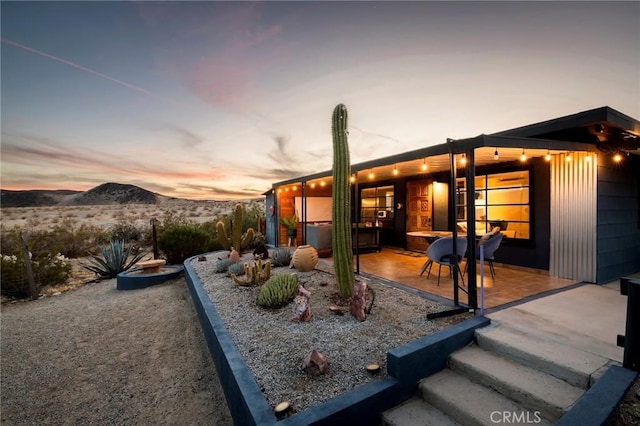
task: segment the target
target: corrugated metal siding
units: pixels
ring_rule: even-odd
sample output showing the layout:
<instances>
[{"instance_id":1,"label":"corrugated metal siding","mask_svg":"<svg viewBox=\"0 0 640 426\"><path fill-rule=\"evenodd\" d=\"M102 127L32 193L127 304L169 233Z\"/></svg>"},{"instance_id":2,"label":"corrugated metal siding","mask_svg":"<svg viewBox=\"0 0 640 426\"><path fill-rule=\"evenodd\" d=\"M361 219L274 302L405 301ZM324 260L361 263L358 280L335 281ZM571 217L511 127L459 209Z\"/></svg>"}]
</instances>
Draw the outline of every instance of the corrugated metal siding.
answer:
<instances>
[{"instance_id":1,"label":"corrugated metal siding","mask_svg":"<svg viewBox=\"0 0 640 426\"><path fill-rule=\"evenodd\" d=\"M587 153L572 153L572 161L566 161L565 155L554 155L551 160L550 205L550 258L549 271L550 275L579 281L596 282L597 258L597 236L596 232L597 204L597 155L591 154L591 161L585 161Z\"/></svg>"}]
</instances>

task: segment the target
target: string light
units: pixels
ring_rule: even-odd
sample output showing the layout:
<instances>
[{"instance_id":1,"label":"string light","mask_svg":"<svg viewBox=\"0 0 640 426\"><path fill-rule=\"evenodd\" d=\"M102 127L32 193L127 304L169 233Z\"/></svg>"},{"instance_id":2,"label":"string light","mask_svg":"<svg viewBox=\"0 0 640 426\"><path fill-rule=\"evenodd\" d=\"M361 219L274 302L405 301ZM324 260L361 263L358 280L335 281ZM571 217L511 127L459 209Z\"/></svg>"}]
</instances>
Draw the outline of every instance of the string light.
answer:
<instances>
[{"instance_id":1,"label":"string light","mask_svg":"<svg viewBox=\"0 0 640 426\"><path fill-rule=\"evenodd\" d=\"M591 160L591 155L588 153L587 153L585 158L585 162L590 162Z\"/></svg>"},{"instance_id":2,"label":"string light","mask_svg":"<svg viewBox=\"0 0 640 426\"><path fill-rule=\"evenodd\" d=\"M294 191L298 190L297 189L297 187L295 184L292 189Z\"/></svg>"},{"instance_id":3,"label":"string light","mask_svg":"<svg viewBox=\"0 0 640 426\"><path fill-rule=\"evenodd\" d=\"M397 166L395 165L394 164L393 175L397 176L398 174Z\"/></svg>"},{"instance_id":4,"label":"string light","mask_svg":"<svg viewBox=\"0 0 640 426\"><path fill-rule=\"evenodd\" d=\"M567 153L565 157L566 162L571 162L572 158L570 153Z\"/></svg>"},{"instance_id":5,"label":"string light","mask_svg":"<svg viewBox=\"0 0 640 426\"><path fill-rule=\"evenodd\" d=\"M422 170L425 171L426 171L428 167L427 167L426 163L426 159L423 159Z\"/></svg>"},{"instance_id":6,"label":"string light","mask_svg":"<svg viewBox=\"0 0 640 426\"><path fill-rule=\"evenodd\" d=\"M320 183L320 186L323 187L326 185L324 180L323 179Z\"/></svg>"},{"instance_id":7,"label":"string light","mask_svg":"<svg viewBox=\"0 0 640 426\"><path fill-rule=\"evenodd\" d=\"M316 185L315 182L312 182L310 186L312 187L310 188L315 188Z\"/></svg>"},{"instance_id":8,"label":"string light","mask_svg":"<svg viewBox=\"0 0 640 426\"><path fill-rule=\"evenodd\" d=\"M357 180L356 179L355 175L351 175L350 178L350 182L353 183Z\"/></svg>"},{"instance_id":9,"label":"string light","mask_svg":"<svg viewBox=\"0 0 640 426\"><path fill-rule=\"evenodd\" d=\"M465 155L463 152L462 157L460 161L463 166L466 165L467 160L466 157L466 153Z\"/></svg>"},{"instance_id":10,"label":"string light","mask_svg":"<svg viewBox=\"0 0 640 426\"><path fill-rule=\"evenodd\" d=\"M526 156L524 148L523 147L522 155L521 153L520 160L521 162L525 162L527 160L527 156Z\"/></svg>"},{"instance_id":11,"label":"string light","mask_svg":"<svg viewBox=\"0 0 640 426\"><path fill-rule=\"evenodd\" d=\"M545 157L546 162L547 161L550 161L551 159L551 155L549 151L549 149Z\"/></svg>"},{"instance_id":12,"label":"string light","mask_svg":"<svg viewBox=\"0 0 640 426\"><path fill-rule=\"evenodd\" d=\"M373 179L375 175L374 176L373 169L371 169L369 175L369 179Z\"/></svg>"},{"instance_id":13,"label":"string light","mask_svg":"<svg viewBox=\"0 0 640 426\"><path fill-rule=\"evenodd\" d=\"M494 153L494 160L499 160L499 155L497 147Z\"/></svg>"},{"instance_id":14,"label":"string light","mask_svg":"<svg viewBox=\"0 0 640 426\"><path fill-rule=\"evenodd\" d=\"M613 160L617 163L621 162L622 158L622 155L620 153L616 153L613 158Z\"/></svg>"}]
</instances>

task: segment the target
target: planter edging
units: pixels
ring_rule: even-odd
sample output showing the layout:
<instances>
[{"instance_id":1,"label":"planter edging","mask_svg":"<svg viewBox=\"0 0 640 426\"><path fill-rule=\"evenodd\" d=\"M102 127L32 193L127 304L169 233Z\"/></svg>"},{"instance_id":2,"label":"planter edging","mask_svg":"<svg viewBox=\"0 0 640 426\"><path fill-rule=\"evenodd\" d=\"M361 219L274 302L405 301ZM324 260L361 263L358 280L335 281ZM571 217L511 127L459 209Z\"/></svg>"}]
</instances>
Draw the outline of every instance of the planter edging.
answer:
<instances>
[{"instance_id":1,"label":"planter edging","mask_svg":"<svg viewBox=\"0 0 640 426\"><path fill-rule=\"evenodd\" d=\"M361 424L377 424L381 413L409 399L415 392L418 380L443 369L446 364L446 358L453 352L471 343L475 329L489 324L490 320L484 317L475 317L433 334L390 350L387 354L387 367L390 377L365 384L301 412L279 421L260 389L243 359L224 323L220 318L190 263L197 255L184 261L185 278L211 355L235 424L250 425L330 425L352 424L355 418Z\"/></svg>"}]
</instances>

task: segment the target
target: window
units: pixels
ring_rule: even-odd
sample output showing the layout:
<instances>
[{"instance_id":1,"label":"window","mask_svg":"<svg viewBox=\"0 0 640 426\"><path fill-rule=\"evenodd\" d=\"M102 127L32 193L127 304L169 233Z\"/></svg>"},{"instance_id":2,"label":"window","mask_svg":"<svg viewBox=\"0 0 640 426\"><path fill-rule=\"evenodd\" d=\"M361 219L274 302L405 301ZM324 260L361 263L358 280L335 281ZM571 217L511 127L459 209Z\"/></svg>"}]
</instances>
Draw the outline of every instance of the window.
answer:
<instances>
[{"instance_id":1,"label":"window","mask_svg":"<svg viewBox=\"0 0 640 426\"><path fill-rule=\"evenodd\" d=\"M529 170L521 171L480 175L475 177L475 211L476 233L481 234L489 231L498 225L501 229L506 238L522 239L531 239L530 218L530 181ZM458 179L457 188L457 209L459 226L466 226L466 201L465 178Z\"/></svg>"},{"instance_id":2,"label":"window","mask_svg":"<svg viewBox=\"0 0 640 426\"><path fill-rule=\"evenodd\" d=\"M383 222L387 222L392 223L394 216L394 186L383 186L363 189L361 192L361 221L367 225L372 225L377 224L384 227Z\"/></svg>"}]
</instances>

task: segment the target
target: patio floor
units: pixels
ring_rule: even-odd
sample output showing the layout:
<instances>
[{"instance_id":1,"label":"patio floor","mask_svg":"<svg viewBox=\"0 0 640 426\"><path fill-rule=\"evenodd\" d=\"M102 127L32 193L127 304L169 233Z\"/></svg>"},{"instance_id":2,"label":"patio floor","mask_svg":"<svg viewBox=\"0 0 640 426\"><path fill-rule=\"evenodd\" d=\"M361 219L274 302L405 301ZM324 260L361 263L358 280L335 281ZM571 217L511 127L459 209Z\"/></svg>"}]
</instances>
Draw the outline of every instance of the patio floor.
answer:
<instances>
[{"instance_id":1,"label":"patio floor","mask_svg":"<svg viewBox=\"0 0 640 426\"><path fill-rule=\"evenodd\" d=\"M438 265L434 264L429 279L426 272L420 277L420 270L426 259L426 255L416 252L406 252L399 248L383 247L381 253L360 253L360 272L378 277L451 300L453 300L453 279L449 277L449 270L446 266L442 268L439 287L437 284L438 280ZM547 271L494 263L496 274L495 281L491 277L488 265L485 263L484 288L485 286L484 305L485 309L490 309L526 299L536 295L574 285L577 281L552 277L548 275ZM459 293L459 302L466 304L468 299L466 293L461 289ZM480 287L479 262L478 264L477 286ZM478 305L480 308L480 291L478 287ZM465 285L469 277L465 275L464 279ZM464 268L464 260L461 267Z\"/></svg>"}]
</instances>

